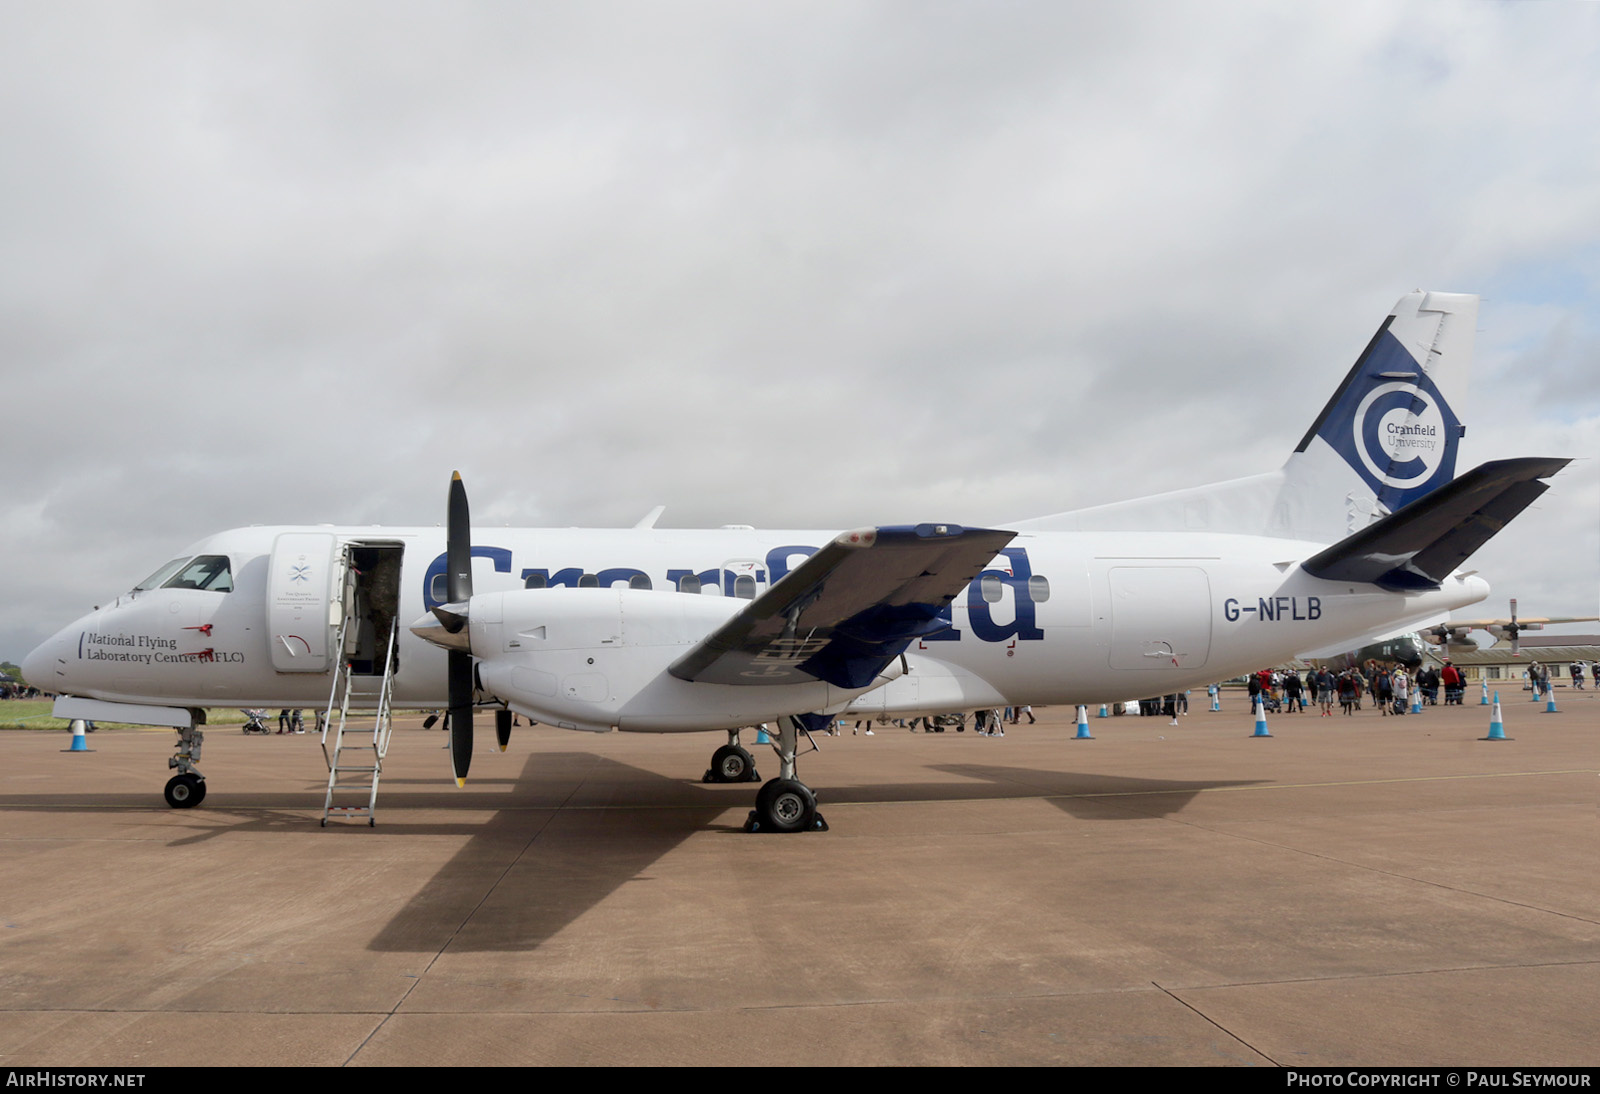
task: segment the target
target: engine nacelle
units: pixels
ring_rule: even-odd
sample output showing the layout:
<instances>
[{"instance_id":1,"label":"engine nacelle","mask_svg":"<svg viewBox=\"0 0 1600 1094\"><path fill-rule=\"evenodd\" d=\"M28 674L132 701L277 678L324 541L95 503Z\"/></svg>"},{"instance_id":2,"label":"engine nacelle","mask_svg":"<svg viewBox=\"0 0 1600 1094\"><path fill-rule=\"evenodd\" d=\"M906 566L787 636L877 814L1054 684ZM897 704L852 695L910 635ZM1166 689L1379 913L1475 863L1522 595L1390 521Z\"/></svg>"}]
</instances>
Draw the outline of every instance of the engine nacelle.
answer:
<instances>
[{"instance_id":1,"label":"engine nacelle","mask_svg":"<svg viewBox=\"0 0 1600 1094\"><path fill-rule=\"evenodd\" d=\"M535 720L565 728L604 731L613 729L660 732L740 728L791 713L835 711L870 688L845 690L821 682L775 685L726 685L683 681L669 675L668 666L749 603L741 599L626 588L567 588L563 587L474 595L468 610L471 645L483 691ZM876 687L899 673L897 661L871 687Z\"/></svg>"}]
</instances>

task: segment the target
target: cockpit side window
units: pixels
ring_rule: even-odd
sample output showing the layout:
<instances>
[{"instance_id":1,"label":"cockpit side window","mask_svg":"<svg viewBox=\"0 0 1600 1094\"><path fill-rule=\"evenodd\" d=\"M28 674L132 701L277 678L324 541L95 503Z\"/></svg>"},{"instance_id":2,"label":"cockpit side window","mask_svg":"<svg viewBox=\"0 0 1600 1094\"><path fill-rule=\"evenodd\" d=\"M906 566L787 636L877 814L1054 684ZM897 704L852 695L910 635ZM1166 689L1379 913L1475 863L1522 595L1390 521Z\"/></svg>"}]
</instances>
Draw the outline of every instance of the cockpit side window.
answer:
<instances>
[{"instance_id":1,"label":"cockpit side window","mask_svg":"<svg viewBox=\"0 0 1600 1094\"><path fill-rule=\"evenodd\" d=\"M190 559L186 556L172 560L164 565L141 582L134 586L133 591L137 592L159 588L170 578L184 567Z\"/></svg>"},{"instance_id":2,"label":"cockpit side window","mask_svg":"<svg viewBox=\"0 0 1600 1094\"><path fill-rule=\"evenodd\" d=\"M162 588L177 589L193 589L227 593L232 591L231 571L228 557L224 555L201 555L193 558L163 584Z\"/></svg>"}]
</instances>

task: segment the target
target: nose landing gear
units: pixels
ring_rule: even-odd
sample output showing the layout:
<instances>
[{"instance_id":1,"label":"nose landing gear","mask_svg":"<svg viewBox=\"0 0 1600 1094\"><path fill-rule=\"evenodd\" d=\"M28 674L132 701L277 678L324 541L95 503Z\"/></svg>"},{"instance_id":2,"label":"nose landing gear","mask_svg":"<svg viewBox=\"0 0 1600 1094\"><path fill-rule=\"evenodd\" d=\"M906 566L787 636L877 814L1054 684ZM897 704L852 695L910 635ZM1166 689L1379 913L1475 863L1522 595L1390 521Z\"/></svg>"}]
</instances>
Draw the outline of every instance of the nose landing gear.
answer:
<instances>
[{"instance_id":1,"label":"nose landing gear","mask_svg":"<svg viewBox=\"0 0 1600 1094\"><path fill-rule=\"evenodd\" d=\"M193 714L196 724L174 727L178 734L175 755L169 757L168 767L178 771L166 784L164 794L167 804L173 808L191 808L200 804L206 796L206 786L204 777L195 765L200 759L204 734L197 726L204 713L197 711Z\"/></svg>"}]
</instances>

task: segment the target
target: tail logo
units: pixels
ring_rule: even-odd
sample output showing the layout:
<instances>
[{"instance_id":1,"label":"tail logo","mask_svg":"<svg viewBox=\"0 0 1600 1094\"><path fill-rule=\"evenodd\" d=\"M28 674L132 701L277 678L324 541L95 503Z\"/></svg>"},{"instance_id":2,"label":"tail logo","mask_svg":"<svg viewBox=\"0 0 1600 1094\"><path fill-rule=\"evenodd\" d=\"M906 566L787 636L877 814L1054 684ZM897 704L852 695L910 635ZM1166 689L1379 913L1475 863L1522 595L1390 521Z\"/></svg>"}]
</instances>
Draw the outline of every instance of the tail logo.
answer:
<instances>
[{"instance_id":1,"label":"tail logo","mask_svg":"<svg viewBox=\"0 0 1600 1094\"><path fill-rule=\"evenodd\" d=\"M1404 491L1428 482L1438 471L1446 456L1448 427L1439 400L1427 397L1410 383L1390 382L1375 388L1367 394L1358 407L1353 424L1353 445L1370 477L1385 486Z\"/></svg>"},{"instance_id":2,"label":"tail logo","mask_svg":"<svg viewBox=\"0 0 1600 1094\"><path fill-rule=\"evenodd\" d=\"M1388 330L1381 330L1323 413L1315 432L1336 450L1369 487L1385 510L1393 512L1454 478L1457 446L1462 432L1460 422L1427 372Z\"/></svg>"}]
</instances>

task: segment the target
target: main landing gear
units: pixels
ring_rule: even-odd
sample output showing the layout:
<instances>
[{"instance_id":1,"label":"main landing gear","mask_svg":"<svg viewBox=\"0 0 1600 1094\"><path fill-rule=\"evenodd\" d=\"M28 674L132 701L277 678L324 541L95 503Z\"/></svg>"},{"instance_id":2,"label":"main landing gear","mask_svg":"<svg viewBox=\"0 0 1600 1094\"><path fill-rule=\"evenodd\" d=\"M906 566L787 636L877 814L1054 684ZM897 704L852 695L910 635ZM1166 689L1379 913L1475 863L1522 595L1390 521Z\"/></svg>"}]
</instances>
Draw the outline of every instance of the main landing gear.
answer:
<instances>
[{"instance_id":1,"label":"main landing gear","mask_svg":"<svg viewBox=\"0 0 1600 1094\"><path fill-rule=\"evenodd\" d=\"M803 732L809 737L811 729L824 727L830 719L821 715L804 714L796 716L785 716L778 721L779 730L774 746L780 761L781 776L763 784L757 795L755 809L750 812L744 827L747 832L781 832L826 831L829 827L816 808L816 798L812 790L797 779L795 760L798 735Z\"/></svg>"},{"instance_id":2,"label":"main landing gear","mask_svg":"<svg viewBox=\"0 0 1600 1094\"><path fill-rule=\"evenodd\" d=\"M713 755L710 766L701 780L705 783L738 783L759 781L760 777L755 768L753 758L739 743L739 730L733 730L728 733L729 743L717 749Z\"/></svg>"}]
</instances>

